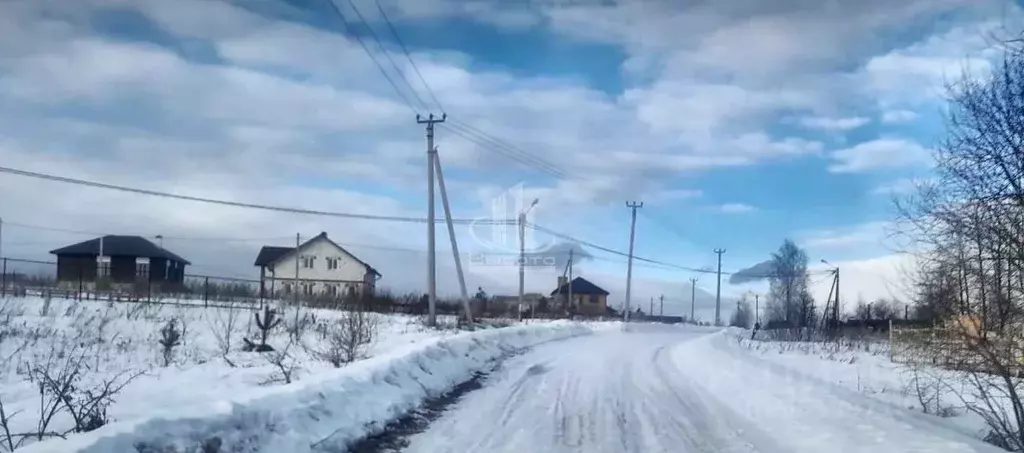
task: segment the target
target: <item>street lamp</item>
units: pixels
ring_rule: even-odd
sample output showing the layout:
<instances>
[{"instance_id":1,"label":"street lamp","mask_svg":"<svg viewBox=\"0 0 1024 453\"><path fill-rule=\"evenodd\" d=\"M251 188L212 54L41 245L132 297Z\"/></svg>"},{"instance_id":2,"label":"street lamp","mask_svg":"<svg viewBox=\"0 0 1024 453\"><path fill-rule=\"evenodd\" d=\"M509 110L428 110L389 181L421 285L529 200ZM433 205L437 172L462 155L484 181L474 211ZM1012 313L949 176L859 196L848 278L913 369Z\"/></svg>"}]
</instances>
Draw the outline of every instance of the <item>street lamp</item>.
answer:
<instances>
[{"instance_id":1,"label":"street lamp","mask_svg":"<svg viewBox=\"0 0 1024 453\"><path fill-rule=\"evenodd\" d=\"M539 203L539 198L535 198L529 206L520 212L518 221L519 231L520 252L519 261L519 309L518 309L520 320L522 316L522 308L524 303L525 281L525 231L526 215Z\"/></svg>"}]
</instances>

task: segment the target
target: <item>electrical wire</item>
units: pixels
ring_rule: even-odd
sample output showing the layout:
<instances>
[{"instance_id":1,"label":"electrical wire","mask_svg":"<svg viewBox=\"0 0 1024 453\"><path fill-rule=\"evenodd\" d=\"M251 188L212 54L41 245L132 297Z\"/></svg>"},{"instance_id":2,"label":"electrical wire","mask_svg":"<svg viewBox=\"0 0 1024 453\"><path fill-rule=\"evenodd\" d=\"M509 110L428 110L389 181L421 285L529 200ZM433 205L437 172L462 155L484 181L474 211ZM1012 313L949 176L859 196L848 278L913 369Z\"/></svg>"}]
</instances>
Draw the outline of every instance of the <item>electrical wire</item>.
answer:
<instances>
[{"instance_id":1,"label":"electrical wire","mask_svg":"<svg viewBox=\"0 0 1024 453\"><path fill-rule=\"evenodd\" d=\"M414 71L432 99L442 113L446 112L444 108L429 85L419 69L403 41L384 10L379 1L375 1L376 5L382 17L385 21L392 34L410 63Z\"/></svg>"},{"instance_id":2,"label":"electrical wire","mask_svg":"<svg viewBox=\"0 0 1024 453\"><path fill-rule=\"evenodd\" d=\"M362 39L357 33L345 33L350 27L347 20L339 7L335 4L335 0L326 0L335 14L340 20L343 27L343 35L351 35L355 38L365 52L377 66L381 74L392 87L401 99L415 115L419 113L412 104L404 93L399 89L397 85L377 59L373 55Z\"/></svg>"},{"instance_id":3,"label":"electrical wire","mask_svg":"<svg viewBox=\"0 0 1024 453\"><path fill-rule=\"evenodd\" d=\"M33 178L78 185L167 198L244 208L308 215L368 220L414 223L427 223L423 218L347 213L313 210L264 205L181 195L84 180L21 170L0 166L0 172ZM598 250L629 258L629 254L570 236L532 223L527 222L524 225L536 231ZM517 225L518 221L514 219L452 219L452 223L464 225L483 225L502 226ZM717 271L673 264L633 255L633 260L685 271L716 275ZM770 278L778 274L746 274L752 277ZM739 272L723 272L722 275L731 275ZM444 218L434 220L438 223L445 222ZM832 272L828 270L820 273Z\"/></svg>"},{"instance_id":4,"label":"electrical wire","mask_svg":"<svg viewBox=\"0 0 1024 453\"><path fill-rule=\"evenodd\" d=\"M455 118L450 118L450 123L444 123L438 124L441 128L465 140L478 145L487 150L495 152L528 168L535 169L559 179L575 179L555 165L522 149L507 143Z\"/></svg>"},{"instance_id":5,"label":"electrical wire","mask_svg":"<svg viewBox=\"0 0 1024 453\"><path fill-rule=\"evenodd\" d=\"M428 223L427 219L414 217L390 216L325 211L256 204L183 195L84 180L59 176L4 167L0 167L0 173L5 173L32 178L85 186L153 196L227 206L308 215L366 220L414 223ZM517 225L517 219L452 219L452 223L466 225ZM445 219L435 219L435 223L443 223Z\"/></svg>"},{"instance_id":6,"label":"electrical wire","mask_svg":"<svg viewBox=\"0 0 1024 453\"><path fill-rule=\"evenodd\" d=\"M401 79L410 90L415 98L424 109L429 112L430 107L425 103L416 90L409 82L404 73L391 56L389 52L384 48L383 44L374 30L358 9L353 0L347 0L352 9L355 13L357 17L372 37L381 53L386 57Z\"/></svg>"}]
</instances>

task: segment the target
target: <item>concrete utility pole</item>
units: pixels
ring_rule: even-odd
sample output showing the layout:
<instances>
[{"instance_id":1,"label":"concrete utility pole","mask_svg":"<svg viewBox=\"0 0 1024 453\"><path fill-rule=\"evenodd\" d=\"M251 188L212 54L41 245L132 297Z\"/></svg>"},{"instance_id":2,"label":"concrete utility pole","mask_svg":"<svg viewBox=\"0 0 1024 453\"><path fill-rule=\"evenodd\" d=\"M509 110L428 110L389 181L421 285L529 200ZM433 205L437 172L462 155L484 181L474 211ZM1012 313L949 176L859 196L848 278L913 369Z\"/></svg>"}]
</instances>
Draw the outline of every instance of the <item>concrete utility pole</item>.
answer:
<instances>
[{"instance_id":1,"label":"concrete utility pole","mask_svg":"<svg viewBox=\"0 0 1024 453\"><path fill-rule=\"evenodd\" d=\"M539 199L534 199L530 206L520 212L518 216L519 236L520 253L519 260L519 286L518 305L519 319L522 319L522 309L525 302L524 296L525 292L525 229L526 217L529 211L538 204Z\"/></svg>"},{"instance_id":2,"label":"concrete utility pole","mask_svg":"<svg viewBox=\"0 0 1024 453\"><path fill-rule=\"evenodd\" d=\"M836 290L835 305L833 308L833 319L834 319L837 331L838 331L839 327L839 315L840 293L840 283L839 269L837 266L835 269L835 284Z\"/></svg>"},{"instance_id":3,"label":"concrete utility pole","mask_svg":"<svg viewBox=\"0 0 1024 453\"><path fill-rule=\"evenodd\" d=\"M299 301L298 297L299 293L299 277L300 273L299 268L299 259L300 235L298 232L296 235L295 258L294 272L293 299L293 304L297 309L299 305Z\"/></svg>"},{"instance_id":4,"label":"concrete utility pole","mask_svg":"<svg viewBox=\"0 0 1024 453\"><path fill-rule=\"evenodd\" d=\"M659 312L659 316L660 318L664 316L664 296L663 294L659 296L660 305Z\"/></svg>"},{"instance_id":5,"label":"concrete utility pole","mask_svg":"<svg viewBox=\"0 0 1024 453\"><path fill-rule=\"evenodd\" d=\"M573 255L574 249L570 249L569 255L568 270L567 292L568 294L567 308L571 307L573 302L572 284L573 274Z\"/></svg>"},{"instance_id":6,"label":"concrete utility pole","mask_svg":"<svg viewBox=\"0 0 1024 453\"><path fill-rule=\"evenodd\" d=\"M653 316L653 307L654 297L652 296L651 295L650 299L648 316Z\"/></svg>"},{"instance_id":7,"label":"concrete utility pole","mask_svg":"<svg viewBox=\"0 0 1024 453\"><path fill-rule=\"evenodd\" d=\"M759 294L755 294L755 323L759 323Z\"/></svg>"},{"instance_id":8,"label":"concrete utility pole","mask_svg":"<svg viewBox=\"0 0 1024 453\"><path fill-rule=\"evenodd\" d=\"M446 122L446 113L437 119L432 113L424 120L418 113L416 116L417 124L426 124L428 183L428 271L427 275L428 283L428 298L429 310L427 324L432 327L436 325L436 265L435 242L435 216L434 185L435 179L434 175L436 150L433 143L434 139L434 124Z\"/></svg>"},{"instance_id":9,"label":"concrete utility pole","mask_svg":"<svg viewBox=\"0 0 1024 453\"><path fill-rule=\"evenodd\" d=\"M837 265L832 271L834 278L833 284L835 292L835 297L834 304L832 308L832 317L834 324L833 329L834 327L837 331L839 327L839 305L840 301L839 290L839 269ZM822 258L821 263L831 266L833 265ZM823 321L825 317L823 314Z\"/></svg>"},{"instance_id":10,"label":"concrete utility pole","mask_svg":"<svg viewBox=\"0 0 1024 453\"><path fill-rule=\"evenodd\" d=\"M696 277L690 279L691 285L691 306L690 319L691 323L695 323L695 286L698 280Z\"/></svg>"},{"instance_id":11,"label":"concrete utility pole","mask_svg":"<svg viewBox=\"0 0 1024 453\"><path fill-rule=\"evenodd\" d=\"M635 236L636 214L636 210L643 207L643 202L626 202L626 206L632 210L629 250L627 269L627 276L625 300L623 317L628 323L631 304L631 284L633 257Z\"/></svg>"},{"instance_id":12,"label":"concrete utility pole","mask_svg":"<svg viewBox=\"0 0 1024 453\"><path fill-rule=\"evenodd\" d=\"M434 158L439 188L441 195L443 208L445 213L446 222L455 262L458 280L460 287L462 301L467 323L472 323L473 319L467 290L454 228L451 212L444 181L441 163L435 149L435 154Z\"/></svg>"},{"instance_id":13,"label":"concrete utility pole","mask_svg":"<svg viewBox=\"0 0 1024 453\"><path fill-rule=\"evenodd\" d=\"M721 265L722 255L727 250L723 249L715 249L714 251L718 256L717 284L716 297L715 320L715 325L720 327L721 323L720 313L721 311Z\"/></svg>"}]
</instances>

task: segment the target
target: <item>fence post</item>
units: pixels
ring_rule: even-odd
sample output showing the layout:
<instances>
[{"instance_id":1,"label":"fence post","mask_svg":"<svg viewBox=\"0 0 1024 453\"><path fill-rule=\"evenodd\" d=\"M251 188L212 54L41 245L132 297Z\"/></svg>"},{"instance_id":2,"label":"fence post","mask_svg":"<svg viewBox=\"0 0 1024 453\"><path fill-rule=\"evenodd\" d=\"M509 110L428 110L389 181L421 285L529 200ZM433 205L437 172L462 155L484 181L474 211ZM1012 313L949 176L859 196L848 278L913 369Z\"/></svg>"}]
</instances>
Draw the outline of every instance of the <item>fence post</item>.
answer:
<instances>
[{"instance_id":1,"label":"fence post","mask_svg":"<svg viewBox=\"0 0 1024 453\"><path fill-rule=\"evenodd\" d=\"M7 277L6 272L8 258L3 258L2 271L0 274L0 297L5 296L6 292Z\"/></svg>"},{"instance_id":2,"label":"fence post","mask_svg":"<svg viewBox=\"0 0 1024 453\"><path fill-rule=\"evenodd\" d=\"M204 307L208 308L209 292L209 277L207 276L204 280Z\"/></svg>"}]
</instances>

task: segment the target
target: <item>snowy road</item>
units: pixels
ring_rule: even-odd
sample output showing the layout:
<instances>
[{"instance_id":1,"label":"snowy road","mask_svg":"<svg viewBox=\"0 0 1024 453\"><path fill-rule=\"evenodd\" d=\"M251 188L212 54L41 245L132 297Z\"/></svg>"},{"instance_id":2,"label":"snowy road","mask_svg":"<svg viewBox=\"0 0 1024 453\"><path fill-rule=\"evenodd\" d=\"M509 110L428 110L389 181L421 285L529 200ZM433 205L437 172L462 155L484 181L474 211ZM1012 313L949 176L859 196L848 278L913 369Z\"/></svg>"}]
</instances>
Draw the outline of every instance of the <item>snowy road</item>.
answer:
<instances>
[{"instance_id":1,"label":"snowy road","mask_svg":"<svg viewBox=\"0 0 1024 453\"><path fill-rule=\"evenodd\" d=\"M425 431L411 437L407 453L476 452L609 452L623 453L640 452L756 452L767 453L812 452L991 452L1002 451L932 421L928 416L885 405L764 363L732 345L724 336L675 328L631 326L632 331L606 333L547 344L506 362L479 391L472 392Z\"/></svg>"}]
</instances>

